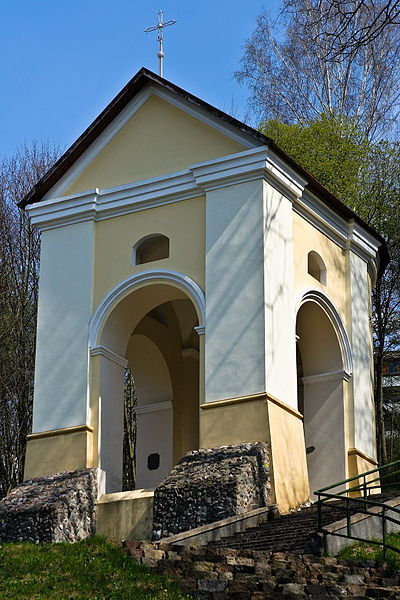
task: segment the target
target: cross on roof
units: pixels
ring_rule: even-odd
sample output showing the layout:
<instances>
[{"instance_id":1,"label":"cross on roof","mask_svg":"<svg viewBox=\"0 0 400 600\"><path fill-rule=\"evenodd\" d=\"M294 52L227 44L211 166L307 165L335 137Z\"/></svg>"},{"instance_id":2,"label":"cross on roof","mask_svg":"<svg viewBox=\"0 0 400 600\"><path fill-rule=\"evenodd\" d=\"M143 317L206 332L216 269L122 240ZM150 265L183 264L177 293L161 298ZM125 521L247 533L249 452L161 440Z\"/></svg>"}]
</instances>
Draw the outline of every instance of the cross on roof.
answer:
<instances>
[{"instance_id":1,"label":"cross on roof","mask_svg":"<svg viewBox=\"0 0 400 600\"><path fill-rule=\"evenodd\" d=\"M163 11L160 9L158 13L158 24L154 26L149 27L143 31L147 32L146 33L154 31L158 32L157 38L159 43L159 51L157 55L159 59L159 66L160 76L163 77L163 61L164 57L163 44L163 29L168 26L175 24L178 20L174 19L164 22L164 18Z\"/></svg>"}]
</instances>

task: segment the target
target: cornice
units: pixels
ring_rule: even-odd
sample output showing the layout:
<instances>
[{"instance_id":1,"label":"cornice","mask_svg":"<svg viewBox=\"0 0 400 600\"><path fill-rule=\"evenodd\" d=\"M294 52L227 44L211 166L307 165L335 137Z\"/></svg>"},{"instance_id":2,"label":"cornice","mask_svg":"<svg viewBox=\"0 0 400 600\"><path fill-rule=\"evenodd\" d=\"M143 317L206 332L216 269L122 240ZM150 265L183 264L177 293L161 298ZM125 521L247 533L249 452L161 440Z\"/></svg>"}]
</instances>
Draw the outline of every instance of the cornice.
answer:
<instances>
[{"instance_id":1,"label":"cornice","mask_svg":"<svg viewBox=\"0 0 400 600\"><path fill-rule=\"evenodd\" d=\"M341 371L323 373L302 377L302 381L304 385L311 385L329 382L330 381L349 381L352 375L348 371L344 370L339 370Z\"/></svg>"},{"instance_id":2,"label":"cornice","mask_svg":"<svg viewBox=\"0 0 400 600\"><path fill-rule=\"evenodd\" d=\"M151 403L144 405L136 405L134 409L137 415L141 414L145 414L155 412L166 410L170 410L172 407L172 402L169 400L163 401Z\"/></svg>"},{"instance_id":3,"label":"cornice","mask_svg":"<svg viewBox=\"0 0 400 600\"><path fill-rule=\"evenodd\" d=\"M293 202L293 210L325 235L341 248L355 253L368 263L371 276L374 280L379 265L377 255L380 242L360 224L353 219L348 220L327 206L325 202L305 188L308 181L289 165L272 149L265 145L245 151L190 165L187 169L139 181L105 189L96 188L76 194L54 198L48 198L27 206L33 224L42 231L86 221L98 221L189 199L202 196L211 191L255 180L266 181Z\"/></svg>"},{"instance_id":4,"label":"cornice","mask_svg":"<svg viewBox=\"0 0 400 600\"><path fill-rule=\"evenodd\" d=\"M282 161L266 146L190 165L188 169L140 181L106 189L95 188L81 193L44 200L26 207L30 214L32 223L40 229L45 230L90 220L97 221L184 200L202 195L211 190L257 179L270 181L290 197L298 197L302 192L306 183L304 179L296 175L294 170L289 167L284 171Z\"/></svg>"},{"instance_id":5,"label":"cornice","mask_svg":"<svg viewBox=\"0 0 400 600\"><path fill-rule=\"evenodd\" d=\"M128 362L126 358L101 345L90 348L90 353L91 357L99 355L113 362L124 369L128 366Z\"/></svg>"},{"instance_id":6,"label":"cornice","mask_svg":"<svg viewBox=\"0 0 400 600\"><path fill-rule=\"evenodd\" d=\"M320 199L308 190L306 188L301 197L296 198L293 204L293 210L321 232L342 249L350 251L363 259L368 265L371 277L375 281L378 268L378 249L380 244L374 236L353 219L346 220L331 209Z\"/></svg>"}]
</instances>

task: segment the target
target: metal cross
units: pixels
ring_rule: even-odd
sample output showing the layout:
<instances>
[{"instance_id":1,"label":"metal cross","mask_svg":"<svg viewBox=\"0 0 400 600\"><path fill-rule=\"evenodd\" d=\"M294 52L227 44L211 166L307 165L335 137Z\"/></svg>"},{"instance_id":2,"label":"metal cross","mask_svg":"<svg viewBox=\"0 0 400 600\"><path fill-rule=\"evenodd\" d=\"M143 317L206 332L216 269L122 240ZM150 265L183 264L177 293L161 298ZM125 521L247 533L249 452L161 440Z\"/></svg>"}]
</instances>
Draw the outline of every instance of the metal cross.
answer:
<instances>
[{"instance_id":1,"label":"metal cross","mask_svg":"<svg viewBox=\"0 0 400 600\"><path fill-rule=\"evenodd\" d=\"M165 22L163 20L163 11L160 9L158 13L158 24L155 26L151 26L144 30L146 33L157 30L158 34L157 38L159 43L159 51L157 55L159 59L159 66L160 76L163 77L163 61L164 57L163 44L163 28L174 24L178 21L175 19Z\"/></svg>"}]
</instances>

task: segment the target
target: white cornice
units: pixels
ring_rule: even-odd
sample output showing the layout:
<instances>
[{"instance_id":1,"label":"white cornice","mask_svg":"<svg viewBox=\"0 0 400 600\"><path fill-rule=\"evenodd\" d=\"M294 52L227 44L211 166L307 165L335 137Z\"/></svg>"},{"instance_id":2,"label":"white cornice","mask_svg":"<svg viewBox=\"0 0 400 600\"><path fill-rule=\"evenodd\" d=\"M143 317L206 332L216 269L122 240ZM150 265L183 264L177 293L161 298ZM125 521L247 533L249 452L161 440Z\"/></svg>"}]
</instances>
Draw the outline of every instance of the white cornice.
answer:
<instances>
[{"instance_id":1,"label":"white cornice","mask_svg":"<svg viewBox=\"0 0 400 600\"><path fill-rule=\"evenodd\" d=\"M26 207L30 214L32 223L40 229L44 230L89 220L97 221L203 195L206 191L256 179L272 181L290 197L296 197L302 193L304 180L294 176L294 171L290 168L286 174L273 153L264 145L260 148L253 149L191 165L188 169L132 183L105 189L92 189L81 193L44 200Z\"/></svg>"},{"instance_id":2,"label":"white cornice","mask_svg":"<svg viewBox=\"0 0 400 600\"><path fill-rule=\"evenodd\" d=\"M203 162L189 167L195 177L197 184L207 191L216 189L237 183L258 179L265 179L273 184L281 186L286 194L295 197L301 195L307 182L289 167L284 165L274 152L266 146L261 147Z\"/></svg>"},{"instance_id":3,"label":"white cornice","mask_svg":"<svg viewBox=\"0 0 400 600\"><path fill-rule=\"evenodd\" d=\"M317 374L309 376L302 377L302 381L304 385L312 385L334 381L349 381L351 374L344 370L340 370L342 371L323 373Z\"/></svg>"},{"instance_id":4,"label":"white cornice","mask_svg":"<svg viewBox=\"0 0 400 600\"><path fill-rule=\"evenodd\" d=\"M137 405L134 409L137 415L155 412L166 410L170 410L172 407L172 402L168 400L164 401L151 403L144 405Z\"/></svg>"},{"instance_id":5,"label":"white cornice","mask_svg":"<svg viewBox=\"0 0 400 600\"><path fill-rule=\"evenodd\" d=\"M293 210L315 227L335 243L343 250L350 250L359 256L368 263L371 270L371 277L377 270L377 255L380 244L376 238L358 223L352 219L348 221L329 208L323 201L306 189L301 197L296 198L293 205Z\"/></svg>"},{"instance_id":6,"label":"white cornice","mask_svg":"<svg viewBox=\"0 0 400 600\"><path fill-rule=\"evenodd\" d=\"M343 249L345 248L348 234L348 224L346 220L331 209L320 199L308 190L304 190L302 197L296 199L293 205L293 210L315 227Z\"/></svg>"},{"instance_id":7,"label":"white cornice","mask_svg":"<svg viewBox=\"0 0 400 600\"><path fill-rule=\"evenodd\" d=\"M128 363L127 358L123 357L111 350L104 346L101 345L90 348L90 355L95 356L99 355L110 360L115 363L119 366L125 368L127 367Z\"/></svg>"}]
</instances>

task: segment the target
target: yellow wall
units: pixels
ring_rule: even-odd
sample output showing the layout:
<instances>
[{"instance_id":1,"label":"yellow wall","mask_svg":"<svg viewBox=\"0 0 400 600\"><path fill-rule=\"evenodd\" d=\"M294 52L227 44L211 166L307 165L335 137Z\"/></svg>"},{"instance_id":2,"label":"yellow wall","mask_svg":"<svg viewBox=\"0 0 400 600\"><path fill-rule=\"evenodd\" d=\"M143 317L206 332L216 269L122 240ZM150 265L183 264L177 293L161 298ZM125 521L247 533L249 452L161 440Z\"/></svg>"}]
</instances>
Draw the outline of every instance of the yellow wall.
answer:
<instances>
[{"instance_id":1,"label":"yellow wall","mask_svg":"<svg viewBox=\"0 0 400 600\"><path fill-rule=\"evenodd\" d=\"M24 475L24 479L28 479L39 476L69 470L75 470L91 466L92 440L92 433L86 426L74 427L37 434L33 434L28 437Z\"/></svg>"},{"instance_id":2,"label":"yellow wall","mask_svg":"<svg viewBox=\"0 0 400 600\"><path fill-rule=\"evenodd\" d=\"M302 419L300 413L265 394L213 402L201 405L200 436L200 447L208 448L248 442L265 441L270 443L271 461L271 480L273 501L277 503L280 511L284 513L308 501L310 496Z\"/></svg>"},{"instance_id":3,"label":"yellow wall","mask_svg":"<svg viewBox=\"0 0 400 600\"><path fill-rule=\"evenodd\" d=\"M96 533L112 540L137 539L146 540L150 540L152 533L153 507L153 501L154 493L146 490L135 490L131 491L111 494L104 494L99 500L96 507Z\"/></svg>"},{"instance_id":4,"label":"yellow wall","mask_svg":"<svg viewBox=\"0 0 400 600\"><path fill-rule=\"evenodd\" d=\"M116 135L66 191L65 194L72 194L97 187L106 188L141 180L184 169L191 164L242 151L248 149L156 96L151 96L129 121Z\"/></svg>"},{"instance_id":5,"label":"yellow wall","mask_svg":"<svg viewBox=\"0 0 400 600\"><path fill-rule=\"evenodd\" d=\"M272 485L275 496L274 500L278 505L280 511L284 513L289 512L289 510L307 502L310 496L302 419L300 413L269 397L268 402L268 418L272 465Z\"/></svg>"},{"instance_id":6,"label":"yellow wall","mask_svg":"<svg viewBox=\"0 0 400 600\"><path fill-rule=\"evenodd\" d=\"M355 448L350 448L348 452L348 470L350 478L374 469L377 467L377 462L372 458ZM379 473L366 476L366 481L375 486L379 486L371 493L380 493L379 480ZM358 478L348 484L349 488L363 484L363 478ZM351 495L359 496L362 494L358 492ZM373 480L377 479L377 481Z\"/></svg>"},{"instance_id":7,"label":"yellow wall","mask_svg":"<svg viewBox=\"0 0 400 600\"><path fill-rule=\"evenodd\" d=\"M244 443L248 442L269 441L267 409L265 399L265 393L251 397L246 397L239 399L216 401L202 404L200 412L200 448L210 448L225 445Z\"/></svg>"},{"instance_id":8,"label":"yellow wall","mask_svg":"<svg viewBox=\"0 0 400 600\"><path fill-rule=\"evenodd\" d=\"M189 276L204 289L205 253L205 200L202 196L195 198L101 221L96 224L96 238L94 280L94 309L106 294L116 285L133 274L150 269L168 269L177 271ZM170 238L170 254L169 258L140 265L132 266L132 248L138 240L151 233L161 233Z\"/></svg>"},{"instance_id":9,"label":"yellow wall","mask_svg":"<svg viewBox=\"0 0 400 600\"><path fill-rule=\"evenodd\" d=\"M312 287L323 290L332 300L341 314L344 320L346 319L346 260L345 251L328 238L298 214L293 211L294 260L295 258L295 287L298 290L304 287ZM308 253L313 250L320 255L324 262L327 270L327 285L321 283L308 273L307 266Z\"/></svg>"}]
</instances>

